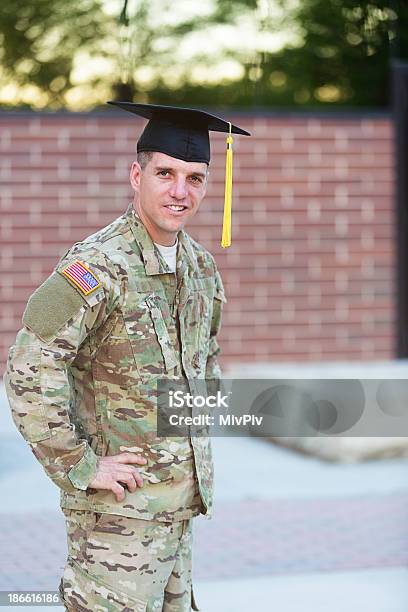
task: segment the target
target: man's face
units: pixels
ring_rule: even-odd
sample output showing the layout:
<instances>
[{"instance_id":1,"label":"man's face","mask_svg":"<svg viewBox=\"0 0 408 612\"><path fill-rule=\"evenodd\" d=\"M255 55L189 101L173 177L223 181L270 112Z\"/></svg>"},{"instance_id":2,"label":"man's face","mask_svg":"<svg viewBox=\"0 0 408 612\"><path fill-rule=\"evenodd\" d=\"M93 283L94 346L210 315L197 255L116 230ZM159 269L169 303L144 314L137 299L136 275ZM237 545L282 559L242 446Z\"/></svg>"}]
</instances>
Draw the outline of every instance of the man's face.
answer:
<instances>
[{"instance_id":1,"label":"man's face","mask_svg":"<svg viewBox=\"0 0 408 612\"><path fill-rule=\"evenodd\" d=\"M198 162L186 162L155 151L143 171L137 161L133 162L130 177L131 184L135 192L134 207L154 242L170 246L174 244L178 231L183 228L187 221L195 215L206 192L207 176L207 164Z\"/></svg>"}]
</instances>

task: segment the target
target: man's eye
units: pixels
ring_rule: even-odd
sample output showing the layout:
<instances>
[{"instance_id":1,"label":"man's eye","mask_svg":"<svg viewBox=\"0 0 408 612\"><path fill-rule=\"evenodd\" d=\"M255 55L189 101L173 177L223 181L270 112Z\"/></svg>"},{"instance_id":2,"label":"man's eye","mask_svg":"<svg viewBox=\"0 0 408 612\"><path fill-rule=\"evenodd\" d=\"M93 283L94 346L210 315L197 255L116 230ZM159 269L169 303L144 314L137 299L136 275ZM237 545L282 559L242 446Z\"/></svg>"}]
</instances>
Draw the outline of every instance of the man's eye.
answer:
<instances>
[{"instance_id":1,"label":"man's eye","mask_svg":"<svg viewBox=\"0 0 408 612\"><path fill-rule=\"evenodd\" d=\"M199 177L195 175L194 174L191 178L192 181L198 183L196 182L201 182L201 181L200 177Z\"/></svg>"},{"instance_id":2,"label":"man's eye","mask_svg":"<svg viewBox=\"0 0 408 612\"><path fill-rule=\"evenodd\" d=\"M158 174L161 176L166 176L168 175L168 171L166 170L162 170L161 172L160 170Z\"/></svg>"}]
</instances>

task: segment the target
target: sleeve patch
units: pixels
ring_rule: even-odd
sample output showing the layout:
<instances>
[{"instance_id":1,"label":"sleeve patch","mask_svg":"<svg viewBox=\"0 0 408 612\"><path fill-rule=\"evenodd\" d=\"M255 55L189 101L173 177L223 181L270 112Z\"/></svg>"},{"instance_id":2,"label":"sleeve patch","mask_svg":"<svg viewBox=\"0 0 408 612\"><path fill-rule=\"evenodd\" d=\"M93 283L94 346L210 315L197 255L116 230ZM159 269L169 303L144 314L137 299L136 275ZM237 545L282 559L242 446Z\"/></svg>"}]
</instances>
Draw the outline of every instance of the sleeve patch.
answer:
<instances>
[{"instance_id":1,"label":"sleeve patch","mask_svg":"<svg viewBox=\"0 0 408 612\"><path fill-rule=\"evenodd\" d=\"M86 299L59 274L55 272L33 293L29 300L23 316L23 323L37 335L38 337L47 342L54 338L58 332L69 319L76 315L84 304L86 304Z\"/></svg>"},{"instance_id":2,"label":"sleeve patch","mask_svg":"<svg viewBox=\"0 0 408 612\"><path fill-rule=\"evenodd\" d=\"M63 269L61 273L75 285L84 295L88 295L101 286L99 279L97 277L84 263L79 260L75 260Z\"/></svg>"}]
</instances>

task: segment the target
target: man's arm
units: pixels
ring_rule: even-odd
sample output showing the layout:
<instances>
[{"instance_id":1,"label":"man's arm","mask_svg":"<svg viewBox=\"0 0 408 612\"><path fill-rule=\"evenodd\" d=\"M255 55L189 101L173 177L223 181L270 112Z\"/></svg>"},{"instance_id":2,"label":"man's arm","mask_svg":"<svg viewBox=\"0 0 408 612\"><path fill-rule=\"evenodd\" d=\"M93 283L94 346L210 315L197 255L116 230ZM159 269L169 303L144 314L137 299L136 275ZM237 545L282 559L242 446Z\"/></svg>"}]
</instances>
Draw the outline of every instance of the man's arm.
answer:
<instances>
[{"instance_id":1,"label":"man's arm","mask_svg":"<svg viewBox=\"0 0 408 612\"><path fill-rule=\"evenodd\" d=\"M79 438L68 414L72 402L69 369L81 345L90 333L98 328L112 312L120 296L120 286L113 267L99 252L82 260L101 285L88 295L70 279L62 273L72 258L57 267L56 271L44 282L30 298L23 317L24 328L18 333L15 344L10 350L5 378L6 389L14 422L51 479L62 489L71 493L77 490L85 490L99 472L98 459L86 439ZM134 488L133 475L135 468L125 465L125 458L117 456L116 467L120 468L124 480ZM96 482L98 488L109 488L122 498L123 488L114 483L110 486L105 486L100 477ZM129 462L137 462L134 455ZM112 462L110 456L108 470Z\"/></svg>"},{"instance_id":2,"label":"man's arm","mask_svg":"<svg viewBox=\"0 0 408 612\"><path fill-rule=\"evenodd\" d=\"M217 357L220 352L220 347L217 341L217 334L219 333L221 326L222 311L223 303L227 302L225 295L224 289L221 277L214 262L215 274L215 292L213 304L213 311L211 325L209 345L209 351L207 361L205 379L221 379L221 371Z\"/></svg>"}]
</instances>

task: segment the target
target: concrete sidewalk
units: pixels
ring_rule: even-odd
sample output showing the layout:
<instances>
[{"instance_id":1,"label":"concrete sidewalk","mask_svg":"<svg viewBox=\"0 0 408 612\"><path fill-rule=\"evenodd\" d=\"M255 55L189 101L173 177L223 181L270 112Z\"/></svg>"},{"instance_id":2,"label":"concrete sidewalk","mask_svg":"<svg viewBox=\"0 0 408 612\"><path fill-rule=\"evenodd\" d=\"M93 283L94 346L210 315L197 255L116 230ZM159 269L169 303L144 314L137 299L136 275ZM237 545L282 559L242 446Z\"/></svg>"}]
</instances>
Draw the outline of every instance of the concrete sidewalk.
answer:
<instances>
[{"instance_id":1,"label":"concrete sidewalk","mask_svg":"<svg viewBox=\"0 0 408 612\"><path fill-rule=\"evenodd\" d=\"M353 572L331 573L324 574L320 573L304 574L293 576L268 576L256 578L224 581L200 582L197 586L197 602L203 612L321 612L361 612L365 610L372 612L403 612L408 610L408 570L404 568L389 570L361 570Z\"/></svg>"},{"instance_id":2,"label":"concrete sidewalk","mask_svg":"<svg viewBox=\"0 0 408 612\"><path fill-rule=\"evenodd\" d=\"M256 439L218 438L213 440L216 469L216 503L214 520L196 519L194 572L197 600L203 612L243 612L247 610L321 612L360 612L363 608L375 612L406 612L408 605L408 472L407 459L344 465L323 463L313 458L299 455ZM12 423L4 397L0 401L0 478L2 497L0 512L0 590L56 590L66 553L65 533L57 489L46 477Z\"/></svg>"}]
</instances>

